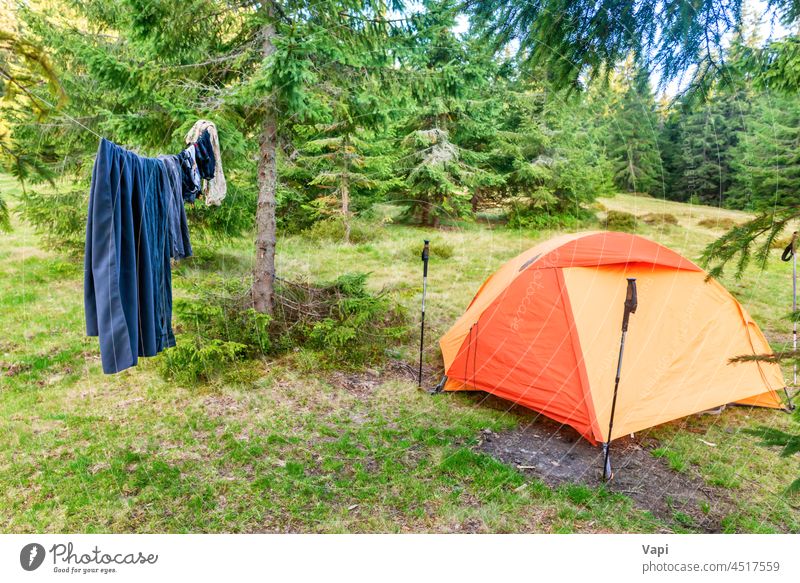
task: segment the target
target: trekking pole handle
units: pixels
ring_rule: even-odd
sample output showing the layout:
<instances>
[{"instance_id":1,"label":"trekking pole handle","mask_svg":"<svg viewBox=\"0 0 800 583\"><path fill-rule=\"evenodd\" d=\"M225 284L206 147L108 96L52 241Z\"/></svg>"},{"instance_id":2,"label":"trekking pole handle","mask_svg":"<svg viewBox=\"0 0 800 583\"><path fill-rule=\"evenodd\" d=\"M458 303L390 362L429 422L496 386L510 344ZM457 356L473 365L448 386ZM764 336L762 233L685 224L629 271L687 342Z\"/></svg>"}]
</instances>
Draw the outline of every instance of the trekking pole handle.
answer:
<instances>
[{"instance_id":1,"label":"trekking pole handle","mask_svg":"<svg viewBox=\"0 0 800 583\"><path fill-rule=\"evenodd\" d=\"M784 250L781 257L782 261L787 262L795 255L796 251L796 247L798 232L794 231L791 238L790 242Z\"/></svg>"},{"instance_id":2,"label":"trekking pole handle","mask_svg":"<svg viewBox=\"0 0 800 583\"><path fill-rule=\"evenodd\" d=\"M635 313L638 306L638 300L636 282L636 278L627 278L627 284L626 297L624 305L624 313L622 325L622 331L627 332L630 314Z\"/></svg>"},{"instance_id":3,"label":"trekking pole handle","mask_svg":"<svg viewBox=\"0 0 800 583\"><path fill-rule=\"evenodd\" d=\"M424 240L424 246L421 254L421 258L424 263L424 267L423 276L427 277L428 268L429 252L429 240Z\"/></svg>"}]
</instances>

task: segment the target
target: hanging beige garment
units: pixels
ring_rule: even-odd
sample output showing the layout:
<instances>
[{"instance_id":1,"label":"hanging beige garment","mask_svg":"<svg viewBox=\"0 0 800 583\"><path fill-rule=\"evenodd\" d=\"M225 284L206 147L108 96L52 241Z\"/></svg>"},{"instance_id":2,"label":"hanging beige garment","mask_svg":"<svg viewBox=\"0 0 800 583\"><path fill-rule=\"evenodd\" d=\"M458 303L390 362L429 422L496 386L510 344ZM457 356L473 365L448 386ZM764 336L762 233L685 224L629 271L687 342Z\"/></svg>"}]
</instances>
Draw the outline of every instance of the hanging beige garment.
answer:
<instances>
[{"instance_id":1,"label":"hanging beige garment","mask_svg":"<svg viewBox=\"0 0 800 583\"><path fill-rule=\"evenodd\" d=\"M192 127L187 134L185 138L185 143L189 144L197 142L204 130L208 130L210 139L214 153L216 169L213 178L205 181L202 190L204 199L207 205L219 206L226 195L227 187L224 175L220 153L220 145L216 127L213 122L206 120L198 120Z\"/></svg>"}]
</instances>

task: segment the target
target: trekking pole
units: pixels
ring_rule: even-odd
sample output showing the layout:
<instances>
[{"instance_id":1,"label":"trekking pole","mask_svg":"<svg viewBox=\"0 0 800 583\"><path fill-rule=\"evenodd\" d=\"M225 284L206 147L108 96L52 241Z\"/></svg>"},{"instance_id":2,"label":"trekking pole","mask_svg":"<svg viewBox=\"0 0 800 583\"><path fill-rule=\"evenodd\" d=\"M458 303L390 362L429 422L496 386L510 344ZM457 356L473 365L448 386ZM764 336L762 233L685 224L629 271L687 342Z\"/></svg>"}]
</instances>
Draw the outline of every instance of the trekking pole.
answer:
<instances>
[{"instance_id":1,"label":"trekking pole","mask_svg":"<svg viewBox=\"0 0 800 583\"><path fill-rule=\"evenodd\" d=\"M429 255L429 240L424 240L424 246L421 254L421 258L423 262L423 288L421 310L421 329L420 338L418 382L420 389L422 386L423 351L424 345L424 333L425 311L425 303L427 284L427 279Z\"/></svg>"},{"instance_id":2,"label":"trekking pole","mask_svg":"<svg viewBox=\"0 0 800 583\"><path fill-rule=\"evenodd\" d=\"M791 257L793 272L792 271L793 280L792 311L793 329L793 352L796 353L797 349L797 257L796 248L798 232L794 231L789 244L784 250L781 259L787 262ZM798 369L795 355L795 361L793 364L793 387L797 387L797 377ZM794 409L788 389L784 388L788 401L789 408Z\"/></svg>"},{"instance_id":3,"label":"trekking pole","mask_svg":"<svg viewBox=\"0 0 800 583\"><path fill-rule=\"evenodd\" d=\"M621 338L612 404L607 441L603 445L604 458L603 471L603 481L609 481L613 476L610 461L610 444L612 437L613 424L622 364L626 335L628 328L630 314L635 313L638 305L636 282L636 278L627 278L627 288L624 306L624 314L622 324L622 331Z\"/></svg>"}]
</instances>

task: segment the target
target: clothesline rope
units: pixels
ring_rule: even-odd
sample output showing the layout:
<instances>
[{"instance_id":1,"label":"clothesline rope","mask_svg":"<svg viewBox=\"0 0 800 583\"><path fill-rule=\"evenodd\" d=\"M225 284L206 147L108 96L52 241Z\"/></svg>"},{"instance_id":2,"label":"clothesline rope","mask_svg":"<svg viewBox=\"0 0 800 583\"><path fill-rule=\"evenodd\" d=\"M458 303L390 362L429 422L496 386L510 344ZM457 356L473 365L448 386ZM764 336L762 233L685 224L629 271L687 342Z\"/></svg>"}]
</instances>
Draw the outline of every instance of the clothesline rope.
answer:
<instances>
[{"instance_id":1,"label":"clothesline rope","mask_svg":"<svg viewBox=\"0 0 800 583\"><path fill-rule=\"evenodd\" d=\"M64 116L67 119L73 122L82 128L88 131L100 139L104 139L101 135L64 111L59 109L56 105L44 98L39 95L31 93L29 95L35 99L40 101L54 110L58 110L60 114Z\"/></svg>"}]
</instances>

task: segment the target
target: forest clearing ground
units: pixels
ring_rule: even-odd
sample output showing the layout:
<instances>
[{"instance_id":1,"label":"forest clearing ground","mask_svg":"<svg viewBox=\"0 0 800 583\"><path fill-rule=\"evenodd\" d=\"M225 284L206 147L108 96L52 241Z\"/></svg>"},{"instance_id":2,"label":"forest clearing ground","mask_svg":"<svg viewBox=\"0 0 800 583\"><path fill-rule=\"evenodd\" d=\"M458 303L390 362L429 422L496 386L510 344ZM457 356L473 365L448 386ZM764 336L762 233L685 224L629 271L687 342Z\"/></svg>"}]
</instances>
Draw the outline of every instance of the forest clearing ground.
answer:
<instances>
[{"instance_id":1,"label":"forest clearing ground","mask_svg":"<svg viewBox=\"0 0 800 583\"><path fill-rule=\"evenodd\" d=\"M650 512L659 519L668 523L674 521L682 526L709 532L719 532L722 528L722 522L734 506L729 492L723 488L707 485L697 471L679 472L669 467L667 461L654 456L652 450L658 447L659 441L653 438L637 436L633 437L623 436L613 442L611 453L613 479L605 486L609 491L623 494L633 499L637 507ZM592 445L571 429L544 418L539 418L534 422L498 434L485 432L480 449L512 465L526 474L537 477L550 486L572 485L574 492L581 492L580 485L585 487L584 495L591 496L590 490L600 482L604 459L602 449Z\"/></svg>"},{"instance_id":2,"label":"forest clearing ground","mask_svg":"<svg viewBox=\"0 0 800 583\"><path fill-rule=\"evenodd\" d=\"M158 372L159 358L143 360L137 368L112 377L101 374L97 341L83 336L82 264L48 249L30 227L15 220L14 231L0 240L0 532L642 532L719 530L753 532L800 531L797 504L782 492L800 472L798 457L780 458L777 450L758 446L758 438L744 432L763 425L789 430L791 418L779 412L730 409L715 417L692 417L640 434L657 463L714 492L726 492L697 509L643 510L632 494L620 494L588 479L584 484L558 483L518 468L498 451L487 454L485 437L500 440L543 427L531 412L476 394L429 395L417 388L413 375L417 354L416 340L394 350L385 364L362 370L332 370L303 347L277 359L238 362L212 383L185 386L165 381ZM296 280L329 281L345 272L369 271L371 288L385 290L413 316L418 312L421 282L420 248L423 237L452 246L453 257L431 259L425 356L426 382L435 381L441 364L436 341L462 311L482 281L507 259L556 232L523 232L458 222L445 232L388 224L374 241L358 245L323 245L296 235L279 239L279 275ZM782 320L792 291L785 267L774 261L763 274L752 266L741 280L724 280L772 339L786 336ZM221 278L247 278L252 256L252 237L246 236L210 250L198 238L195 248L199 256L175 267L175 296L190 297L196 284ZM715 231L696 227L692 213L713 214L720 211L671 203L673 211L642 208L660 203L623 195L600 202L610 209L676 213L680 225L662 228L643 226L642 233L695 258ZM623 454L615 458L623 477ZM15 185L3 177L6 192Z\"/></svg>"}]
</instances>

